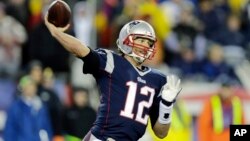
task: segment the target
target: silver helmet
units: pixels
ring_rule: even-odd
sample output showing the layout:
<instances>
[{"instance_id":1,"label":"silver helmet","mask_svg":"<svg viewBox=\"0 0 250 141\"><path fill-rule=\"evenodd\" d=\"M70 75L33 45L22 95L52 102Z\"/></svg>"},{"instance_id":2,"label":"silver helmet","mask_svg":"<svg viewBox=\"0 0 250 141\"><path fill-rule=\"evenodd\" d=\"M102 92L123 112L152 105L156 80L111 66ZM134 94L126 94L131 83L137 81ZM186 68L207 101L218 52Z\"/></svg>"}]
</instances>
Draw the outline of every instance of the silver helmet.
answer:
<instances>
[{"instance_id":1,"label":"silver helmet","mask_svg":"<svg viewBox=\"0 0 250 141\"><path fill-rule=\"evenodd\" d=\"M151 25L144 21L140 20L134 20L124 25L120 32L119 37L117 41L117 45L121 52L132 57L133 57L133 59L139 63L145 62L143 61L146 59L152 59L155 53L155 48L154 44L156 41L156 36L154 30ZM134 40L139 37L148 39L152 41L152 46L148 47L137 44L134 43ZM139 48L144 50L145 52L145 54L144 55L138 54L132 50L134 49L132 48Z\"/></svg>"}]
</instances>

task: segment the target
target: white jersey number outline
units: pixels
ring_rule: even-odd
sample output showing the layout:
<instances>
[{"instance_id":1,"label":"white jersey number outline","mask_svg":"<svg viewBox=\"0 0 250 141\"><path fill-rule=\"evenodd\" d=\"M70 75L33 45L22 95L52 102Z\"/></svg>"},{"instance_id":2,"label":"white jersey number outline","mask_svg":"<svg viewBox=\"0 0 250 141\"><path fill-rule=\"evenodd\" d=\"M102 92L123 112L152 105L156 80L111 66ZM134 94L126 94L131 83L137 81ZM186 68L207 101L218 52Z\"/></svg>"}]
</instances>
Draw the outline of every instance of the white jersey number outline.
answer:
<instances>
[{"instance_id":1,"label":"white jersey number outline","mask_svg":"<svg viewBox=\"0 0 250 141\"><path fill-rule=\"evenodd\" d=\"M147 101L144 100L139 102L138 105L137 113L135 119L137 121L145 125L147 124L148 119L149 115L147 113L143 118L143 112L144 108L150 108L151 104L152 106L154 95L155 95L155 91L154 89L147 86L143 86L140 90L140 94L143 95L148 96L149 98L149 100ZM134 115L133 110L135 102L137 87L137 83L133 82L134 81L130 81L125 84L129 87L128 90L125 106L123 110L121 110L120 115L131 119L134 119Z\"/></svg>"}]
</instances>

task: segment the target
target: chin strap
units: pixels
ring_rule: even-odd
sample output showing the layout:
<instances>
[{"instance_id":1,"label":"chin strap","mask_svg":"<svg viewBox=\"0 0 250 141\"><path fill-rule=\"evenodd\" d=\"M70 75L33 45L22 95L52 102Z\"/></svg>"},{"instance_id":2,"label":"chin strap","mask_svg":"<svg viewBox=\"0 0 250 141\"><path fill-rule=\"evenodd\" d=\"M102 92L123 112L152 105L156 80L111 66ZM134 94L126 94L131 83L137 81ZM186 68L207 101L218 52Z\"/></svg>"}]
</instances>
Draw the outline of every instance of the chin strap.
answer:
<instances>
[{"instance_id":1,"label":"chin strap","mask_svg":"<svg viewBox=\"0 0 250 141\"><path fill-rule=\"evenodd\" d=\"M145 61L145 58L138 57L134 56L131 57L137 62L141 64L142 63Z\"/></svg>"},{"instance_id":2,"label":"chin strap","mask_svg":"<svg viewBox=\"0 0 250 141\"><path fill-rule=\"evenodd\" d=\"M142 63L147 59L142 57L141 57L137 55L133 52L129 54L127 54L131 57L137 62L141 64Z\"/></svg>"}]
</instances>

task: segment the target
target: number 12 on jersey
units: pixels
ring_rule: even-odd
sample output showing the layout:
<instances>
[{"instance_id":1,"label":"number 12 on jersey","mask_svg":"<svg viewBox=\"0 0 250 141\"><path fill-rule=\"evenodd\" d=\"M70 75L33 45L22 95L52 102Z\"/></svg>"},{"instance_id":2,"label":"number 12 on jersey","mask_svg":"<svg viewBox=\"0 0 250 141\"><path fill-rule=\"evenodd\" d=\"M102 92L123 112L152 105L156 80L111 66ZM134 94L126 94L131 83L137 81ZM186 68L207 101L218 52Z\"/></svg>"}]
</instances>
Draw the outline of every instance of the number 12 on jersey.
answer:
<instances>
[{"instance_id":1,"label":"number 12 on jersey","mask_svg":"<svg viewBox=\"0 0 250 141\"><path fill-rule=\"evenodd\" d=\"M147 101L144 100L137 103L135 103L137 89L137 83L133 82L134 81L130 81L125 84L128 86L128 91L125 106L123 110L121 110L120 115L131 119L134 119L134 115L133 111L134 107L135 104L138 104L137 115L136 113L135 120L145 125L147 124L148 116L150 115L146 114L143 118L143 112L144 108L148 108L152 105L154 96L155 95L155 91L154 89L147 86L144 86L140 88L140 93L138 94L144 95L149 97L149 100Z\"/></svg>"}]
</instances>

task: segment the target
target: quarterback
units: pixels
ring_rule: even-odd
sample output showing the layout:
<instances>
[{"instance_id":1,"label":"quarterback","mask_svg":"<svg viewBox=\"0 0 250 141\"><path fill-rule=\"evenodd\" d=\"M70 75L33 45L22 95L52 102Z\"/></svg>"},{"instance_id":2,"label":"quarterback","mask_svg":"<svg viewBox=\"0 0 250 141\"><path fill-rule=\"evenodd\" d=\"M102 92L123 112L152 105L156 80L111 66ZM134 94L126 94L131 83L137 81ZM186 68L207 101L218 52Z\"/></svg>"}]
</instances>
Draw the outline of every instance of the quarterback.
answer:
<instances>
[{"instance_id":1,"label":"quarterback","mask_svg":"<svg viewBox=\"0 0 250 141\"><path fill-rule=\"evenodd\" d=\"M94 76L99 87L101 95L97 118L88 134L84 137L83 141L137 141L144 133L150 117L152 128L156 136L163 138L167 135L171 121L171 113L174 102L181 89L180 80L176 75L165 76L158 71L143 65L143 62L147 59L151 59L155 53L155 48L156 36L154 30L151 25L144 21L140 20L134 20L124 25L120 32L117 42L119 53L116 53L109 50L103 49L92 50L84 44L74 37L63 32L69 27L69 25L63 28L59 28L49 23L45 15L45 23L52 36L59 41L66 50L73 54L84 62L83 73L88 73Z\"/></svg>"}]
</instances>

